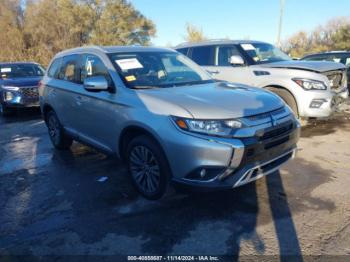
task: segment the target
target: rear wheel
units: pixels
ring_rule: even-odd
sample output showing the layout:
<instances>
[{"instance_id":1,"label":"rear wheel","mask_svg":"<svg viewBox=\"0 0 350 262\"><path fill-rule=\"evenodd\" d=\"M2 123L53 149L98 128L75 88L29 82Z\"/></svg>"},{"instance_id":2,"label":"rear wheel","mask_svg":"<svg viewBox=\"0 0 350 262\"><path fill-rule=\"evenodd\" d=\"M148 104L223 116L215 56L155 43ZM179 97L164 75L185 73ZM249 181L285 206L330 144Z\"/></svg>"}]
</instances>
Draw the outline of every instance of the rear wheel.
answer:
<instances>
[{"instance_id":1,"label":"rear wheel","mask_svg":"<svg viewBox=\"0 0 350 262\"><path fill-rule=\"evenodd\" d=\"M170 170L166 159L159 145L147 136L142 135L133 139L128 146L127 153L127 162L130 175L135 186L140 193L147 199L154 200L161 198L166 192L170 182Z\"/></svg>"},{"instance_id":2,"label":"rear wheel","mask_svg":"<svg viewBox=\"0 0 350 262\"><path fill-rule=\"evenodd\" d=\"M72 144L73 140L64 133L64 130L55 112L51 111L47 113L46 117L46 121L49 133L50 139L55 148L59 150L65 150L69 149Z\"/></svg>"}]
</instances>

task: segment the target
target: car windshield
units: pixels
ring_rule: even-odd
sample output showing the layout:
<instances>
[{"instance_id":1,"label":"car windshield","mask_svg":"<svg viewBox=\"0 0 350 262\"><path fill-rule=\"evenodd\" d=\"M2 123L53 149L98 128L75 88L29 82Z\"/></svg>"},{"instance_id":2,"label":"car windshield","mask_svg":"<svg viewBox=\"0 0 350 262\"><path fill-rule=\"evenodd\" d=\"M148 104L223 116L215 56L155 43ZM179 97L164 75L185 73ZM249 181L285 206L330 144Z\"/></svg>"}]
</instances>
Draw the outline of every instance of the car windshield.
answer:
<instances>
[{"instance_id":1,"label":"car windshield","mask_svg":"<svg viewBox=\"0 0 350 262\"><path fill-rule=\"evenodd\" d=\"M252 43L248 44L241 44L241 46L245 51L249 57L250 57L258 64L275 62L282 61L291 60L291 58L286 54L279 49L274 46L270 44L264 43Z\"/></svg>"},{"instance_id":2,"label":"car windshield","mask_svg":"<svg viewBox=\"0 0 350 262\"><path fill-rule=\"evenodd\" d=\"M159 88L201 84L203 83L214 82L210 75L185 56L176 52L133 52L131 53L118 53L110 54L110 58L125 84L130 88Z\"/></svg>"},{"instance_id":3,"label":"car windshield","mask_svg":"<svg viewBox=\"0 0 350 262\"><path fill-rule=\"evenodd\" d=\"M3 79L23 78L24 77L36 77L43 76L44 74L44 70L40 65L34 64L4 64L0 65L0 78Z\"/></svg>"}]
</instances>

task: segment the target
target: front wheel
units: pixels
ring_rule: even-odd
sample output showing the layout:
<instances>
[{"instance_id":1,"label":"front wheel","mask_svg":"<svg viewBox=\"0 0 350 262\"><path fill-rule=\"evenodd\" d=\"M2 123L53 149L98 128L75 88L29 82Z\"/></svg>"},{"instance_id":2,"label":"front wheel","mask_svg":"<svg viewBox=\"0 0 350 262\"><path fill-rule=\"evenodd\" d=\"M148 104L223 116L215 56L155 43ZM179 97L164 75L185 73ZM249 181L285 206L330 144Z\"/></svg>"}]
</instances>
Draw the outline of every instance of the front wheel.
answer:
<instances>
[{"instance_id":1,"label":"front wheel","mask_svg":"<svg viewBox=\"0 0 350 262\"><path fill-rule=\"evenodd\" d=\"M59 150L65 150L69 149L73 142L73 140L64 133L64 130L57 116L54 111L51 111L47 113L46 117L46 121L49 133L50 139L55 148Z\"/></svg>"},{"instance_id":2,"label":"front wheel","mask_svg":"<svg viewBox=\"0 0 350 262\"><path fill-rule=\"evenodd\" d=\"M154 200L161 198L166 192L170 182L170 170L166 159L159 145L147 136L140 136L133 139L128 146L127 153L127 161L128 167L133 183L138 191L147 199Z\"/></svg>"},{"instance_id":3,"label":"front wheel","mask_svg":"<svg viewBox=\"0 0 350 262\"><path fill-rule=\"evenodd\" d=\"M288 91L282 88L271 87L267 87L268 90L276 94L277 95L290 107L294 114L301 124L303 126L307 125L307 120L301 118L298 111L298 107L295 99L293 95Z\"/></svg>"}]
</instances>

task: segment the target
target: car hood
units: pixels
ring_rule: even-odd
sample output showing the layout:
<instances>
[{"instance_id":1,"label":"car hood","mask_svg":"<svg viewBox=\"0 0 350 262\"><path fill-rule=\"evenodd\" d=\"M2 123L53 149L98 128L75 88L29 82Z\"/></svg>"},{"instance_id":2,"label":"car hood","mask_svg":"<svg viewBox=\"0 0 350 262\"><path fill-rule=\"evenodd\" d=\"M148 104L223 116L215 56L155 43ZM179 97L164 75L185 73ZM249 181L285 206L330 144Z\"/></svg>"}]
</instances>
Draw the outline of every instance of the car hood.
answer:
<instances>
[{"instance_id":1,"label":"car hood","mask_svg":"<svg viewBox=\"0 0 350 262\"><path fill-rule=\"evenodd\" d=\"M43 78L41 77L27 77L23 78L5 79L0 79L0 85L14 86L19 87L38 86L39 81Z\"/></svg>"},{"instance_id":2,"label":"car hood","mask_svg":"<svg viewBox=\"0 0 350 262\"><path fill-rule=\"evenodd\" d=\"M259 114L275 110L283 106L284 102L278 97L270 92L258 88L250 87L240 84L234 84L224 82L212 83L199 85L168 88L159 88L147 90L139 90L139 96L147 108L157 103L170 103L169 108L176 106L183 108L177 111L180 113L168 112L171 114L177 114L177 116L183 116L182 112L185 110L191 114L193 118L202 119L224 119L237 118ZM165 104L162 109L161 113L166 114L167 109Z\"/></svg>"},{"instance_id":3,"label":"car hood","mask_svg":"<svg viewBox=\"0 0 350 262\"><path fill-rule=\"evenodd\" d=\"M306 70L316 72L321 72L319 73L335 70L344 69L345 67L343 64L334 62L322 61L299 61L292 60L288 61L284 61L271 63L263 64L259 64L258 67L281 68L298 69L302 70Z\"/></svg>"}]
</instances>

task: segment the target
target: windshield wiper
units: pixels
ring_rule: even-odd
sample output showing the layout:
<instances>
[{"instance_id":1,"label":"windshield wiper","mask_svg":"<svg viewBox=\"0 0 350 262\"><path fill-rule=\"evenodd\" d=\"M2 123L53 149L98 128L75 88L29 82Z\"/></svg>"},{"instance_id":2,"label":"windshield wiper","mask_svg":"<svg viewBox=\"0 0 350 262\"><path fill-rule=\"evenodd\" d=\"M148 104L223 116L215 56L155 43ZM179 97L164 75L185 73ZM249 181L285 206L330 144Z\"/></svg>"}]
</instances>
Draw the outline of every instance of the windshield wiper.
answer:
<instances>
[{"instance_id":1,"label":"windshield wiper","mask_svg":"<svg viewBox=\"0 0 350 262\"><path fill-rule=\"evenodd\" d=\"M152 86L134 86L129 88L134 89L153 89L158 87Z\"/></svg>"}]
</instances>

